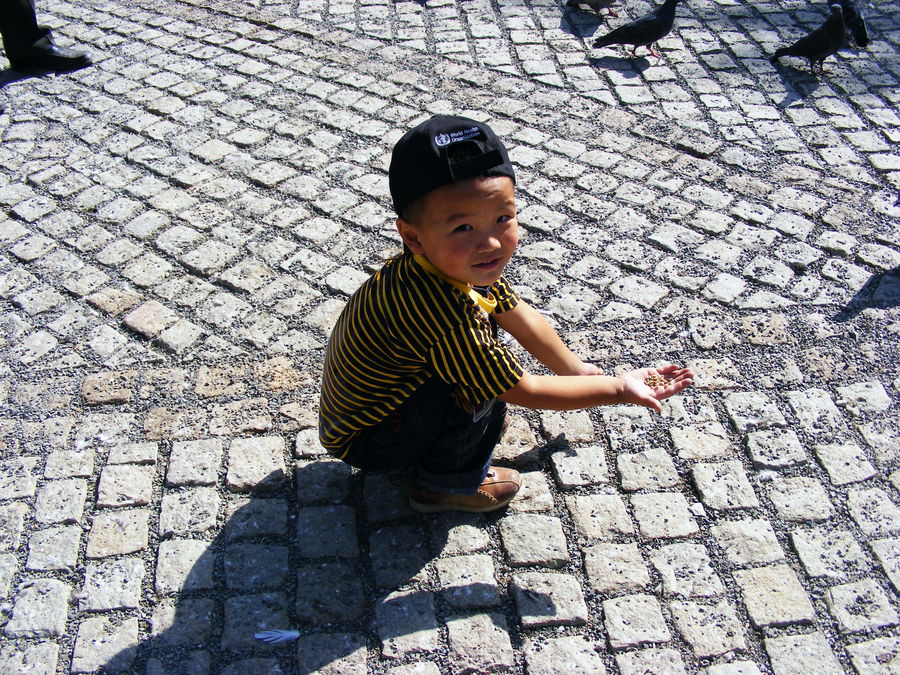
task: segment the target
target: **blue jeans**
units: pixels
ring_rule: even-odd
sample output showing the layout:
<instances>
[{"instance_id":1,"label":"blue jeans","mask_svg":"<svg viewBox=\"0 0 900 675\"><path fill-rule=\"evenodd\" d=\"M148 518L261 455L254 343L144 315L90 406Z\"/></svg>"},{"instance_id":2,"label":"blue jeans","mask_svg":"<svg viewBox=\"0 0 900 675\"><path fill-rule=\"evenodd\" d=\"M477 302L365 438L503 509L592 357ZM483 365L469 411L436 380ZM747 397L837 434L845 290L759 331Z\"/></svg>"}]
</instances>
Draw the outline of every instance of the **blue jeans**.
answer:
<instances>
[{"instance_id":1,"label":"blue jeans","mask_svg":"<svg viewBox=\"0 0 900 675\"><path fill-rule=\"evenodd\" d=\"M426 490L448 494L472 494L481 484L489 468L494 448L500 438L507 405L498 399L487 403L480 415L461 408L452 397L453 387L434 376L425 382L402 404L380 423L365 430L352 443L343 461L368 472L412 468L413 476Z\"/></svg>"}]
</instances>

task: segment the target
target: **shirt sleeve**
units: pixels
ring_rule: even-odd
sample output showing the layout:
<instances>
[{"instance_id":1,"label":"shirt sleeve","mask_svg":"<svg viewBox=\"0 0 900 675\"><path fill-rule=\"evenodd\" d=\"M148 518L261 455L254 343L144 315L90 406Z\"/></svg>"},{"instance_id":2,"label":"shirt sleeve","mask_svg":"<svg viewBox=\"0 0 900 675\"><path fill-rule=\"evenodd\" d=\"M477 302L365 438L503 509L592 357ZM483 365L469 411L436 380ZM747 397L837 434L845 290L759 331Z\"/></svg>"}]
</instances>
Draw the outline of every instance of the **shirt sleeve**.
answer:
<instances>
[{"instance_id":1,"label":"shirt sleeve","mask_svg":"<svg viewBox=\"0 0 900 675\"><path fill-rule=\"evenodd\" d=\"M505 277L501 277L498 281L491 285L490 290L497 303L494 313L502 313L513 309L519 302L519 297Z\"/></svg>"}]
</instances>

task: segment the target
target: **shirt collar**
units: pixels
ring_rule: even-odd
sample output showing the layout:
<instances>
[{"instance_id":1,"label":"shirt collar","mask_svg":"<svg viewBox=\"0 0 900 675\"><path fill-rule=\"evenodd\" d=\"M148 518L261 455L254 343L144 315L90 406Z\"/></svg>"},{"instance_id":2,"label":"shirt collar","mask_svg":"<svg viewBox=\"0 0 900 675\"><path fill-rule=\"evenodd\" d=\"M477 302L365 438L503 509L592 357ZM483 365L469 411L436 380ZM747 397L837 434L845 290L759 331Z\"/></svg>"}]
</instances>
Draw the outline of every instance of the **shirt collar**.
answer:
<instances>
[{"instance_id":1,"label":"shirt collar","mask_svg":"<svg viewBox=\"0 0 900 675\"><path fill-rule=\"evenodd\" d=\"M430 273L445 281L467 296L489 315L494 311L497 305L497 300L491 293L486 297L470 286L448 276L436 268L428 259L423 256L418 254L414 254L413 258L417 264Z\"/></svg>"}]
</instances>

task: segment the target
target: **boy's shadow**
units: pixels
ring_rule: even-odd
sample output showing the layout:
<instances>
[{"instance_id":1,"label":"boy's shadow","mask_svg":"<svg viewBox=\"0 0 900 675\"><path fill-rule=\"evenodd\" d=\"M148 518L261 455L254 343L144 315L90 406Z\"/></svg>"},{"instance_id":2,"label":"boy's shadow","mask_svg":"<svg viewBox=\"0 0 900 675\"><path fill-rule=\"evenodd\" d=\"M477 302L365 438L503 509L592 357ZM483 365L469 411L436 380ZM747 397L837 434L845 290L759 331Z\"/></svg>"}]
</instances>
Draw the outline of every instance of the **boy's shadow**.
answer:
<instances>
[{"instance_id":1,"label":"boy's shadow","mask_svg":"<svg viewBox=\"0 0 900 675\"><path fill-rule=\"evenodd\" d=\"M452 513L424 516L410 511L406 499L405 480L396 473L363 476L340 461L326 459L299 463L291 481L276 471L249 494L227 494L226 519L212 540L200 540L188 532L162 540L152 574L157 600L149 619L150 637L108 659L99 672L135 672L159 674L314 672L327 666L328 672L351 672L364 667L369 647L391 657L419 651L428 659L427 635L437 640L442 621L460 615L485 614L506 632L505 616L511 601L492 575L485 581L470 581L464 573L457 580L441 583L435 592L429 565L435 558L466 554L466 538L481 532L504 512L489 515ZM257 633L274 629L294 632L282 643L270 644L254 637ZM486 560L490 551L480 550Z\"/></svg>"}]
</instances>

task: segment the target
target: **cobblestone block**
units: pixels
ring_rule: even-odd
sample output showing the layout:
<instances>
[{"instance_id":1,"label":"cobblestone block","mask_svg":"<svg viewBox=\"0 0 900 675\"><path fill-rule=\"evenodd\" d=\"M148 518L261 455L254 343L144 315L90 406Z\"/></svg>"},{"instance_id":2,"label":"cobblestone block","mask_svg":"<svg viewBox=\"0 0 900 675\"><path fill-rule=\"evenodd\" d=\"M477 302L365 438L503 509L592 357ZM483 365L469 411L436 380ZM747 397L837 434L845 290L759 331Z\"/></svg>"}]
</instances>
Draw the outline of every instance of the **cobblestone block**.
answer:
<instances>
[{"instance_id":1,"label":"cobblestone block","mask_svg":"<svg viewBox=\"0 0 900 675\"><path fill-rule=\"evenodd\" d=\"M706 549L700 544L676 543L664 546L653 551L650 555L651 562L657 570L662 580L663 591L667 594L685 597L709 597L721 595L725 590L720 579L713 569Z\"/></svg>"},{"instance_id":2,"label":"cobblestone block","mask_svg":"<svg viewBox=\"0 0 900 675\"><path fill-rule=\"evenodd\" d=\"M698 463L694 465L692 472L694 481L704 505L710 508L723 510L743 508L751 508L759 506L759 502L740 462L734 460L714 463Z\"/></svg>"},{"instance_id":3,"label":"cobblestone block","mask_svg":"<svg viewBox=\"0 0 900 675\"><path fill-rule=\"evenodd\" d=\"M102 668L115 672L129 669L134 659L138 643L138 620L134 618L119 619L104 617L91 617L82 621L79 626L73 653L71 667L73 673L90 673Z\"/></svg>"},{"instance_id":4,"label":"cobblestone block","mask_svg":"<svg viewBox=\"0 0 900 675\"><path fill-rule=\"evenodd\" d=\"M81 523L87 492L87 484L85 480L77 478L52 481L45 483L39 491L35 503L34 515L37 522L46 524L65 523Z\"/></svg>"},{"instance_id":5,"label":"cobblestone block","mask_svg":"<svg viewBox=\"0 0 900 675\"><path fill-rule=\"evenodd\" d=\"M365 476L364 482L364 497L366 501L367 514L371 522L381 522L403 516L408 514L410 510L408 501L406 480L403 475L387 473L386 474Z\"/></svg>"},{"instance_id":6,"label":"cobblestone block","mask_svg":"<svg viewBox=\"0 0 900 675\"><path fill-rule=\"evenodd\" d=\"M528 572L514 575L510 583L511 591L522 626L528 628L533 628L557 625L585 625L588 620L588 611L580 584L575 577L565 574Z\"/></svg>"},{"instance_id":7,"label":"cobblestone block","mask_svg":"<svg viewBox=\"0 0 900 675\"><path fill-rule=\"evenodd\" d=\"M620 673L624 675L639 675L643 673L665 673L669 675L685 675L686 671L681 655L675 649L652 648L631 652L616 654L615 661Z\"/></svg>"},{"instance_id":8,"label":"cobblestone block","mask_svg":"<svg viewBox=\"0 0 900 675\"><path fill-rule=\"evenodd\" d=\"M367 648L365 636L345 633L333 633L331 634L314 634L301 637L296 644L298 668L303 672L315 673L338 672L350 675L363 675L366 671ZM277 672L277 661L271 659L260 665L258 672ZM242 667L233 674L236 675L241 672L251 672Z\"/></svg>"},{"instance_id":9,"label":"cobblestone block","mask_svg":"<svg viewBox=\"0 0 900 675\"><path fill-rule=\"evenodd\" d=\"M771 637L764 639L764 645L769 658L773 672L777 675L793 675L801 672L818 673L822 675L841 675L844 671L831 649L826 636L819 632L814 633Z\"/></svg>"},{"instance_id":10,"label":"cobblestone block","mask_svg":"<svg viewBox=\"0 0 900 675\"><path fill-rule=\"evenodd\" d=\"M286 478L286 469L284 461L285 443L283 438L278 436L246 438L232 440L228 450L226 484L233 490L244 492L255 490L277 490L282 486Z\"/></svg>"},{"instance_id":11,"label":"cobblestone block","mask_svg":"<svg viewBox=\"0 0 900 675\"><path fill-rule=\"evenodd\" d=\"M850 532L845 530L831 530L821 529L794 530L791 534L792 543L810 577L824 577L830 581L843 581L864 571L866 564L866 558Z\"/></svg>"},{"instance_id":12,"label":"cobblestone block","mask_svg":"<svg viewBox=\"0 0 900 675\"><path fill-rule=\"evenodd\" d=\"M375 614L379 635L382 642L382 656L389 658L400 658L408 655L434 652L438 647L440 637L435 613L434 596L430 591L407 590L391 593L375 603Z\"/></svg>"},{"instance_id":13,"label":"cobblestone block","mask_svg":"<svg viewBox=\"0 0 900 675\"><path fill-rule=\"evenodd\" d=\"M317 460L319 461L300 462L295 465L294 474L296 489L296 497L299 504L309 505L319 502L336 503L344 502L349 496L352 468L342 461Z\"/></svg>"},{"instance_id":14,"label":"cobblestone block","mask_svg":"<svg viewBox=\"0 0 900 675\"><path fill-rule=\"evenodd\" d=\"M308 557L338 556L344 558L353 558L359 556L359 549L356 533L356 513L350 506L316 506L300 508L297 512L297 537L301 556Z\"/></svg>"},{"instance_id":15,"label":"cobblestone block","mask_svg":"<svg viewBox=\"0 0 900 675\"><path fill-rule=\"evenodd\" d=\"M746 519L738 521L721 521L710 529L720 547L723 549L728 559L736 566L744 566L756 563L776 562L784 559L784 554L773 529L771 525L767 520L759 519Z\"/></svg>"},{"instance_id":16,"label":"cobblestone block","mask_svg":"<svg viewBox=\"0 0 900 675\"><path fill-rule=\"evenodd\" d=\"M900 621L886 594L873 578L864 579L831 587L825 596L830 610L842 632L852 632L873 631L895 625Z\"/></svg>"},{"instance_id":17,"label":"cobblestone block","mask_svg":"<svg viewBox=\"0 0 900 675\"><path fill-rule=\"evenodd\" d=\"M527 419L520 415L508 414L506 418L509 422L508 427L494 451L494 458L500 460L505 460L517 466L527 466L537 462L540 454L540 447L536 438L530 427Z\"/></svg>"},{"instance_id":18,"label":"cobblestone block","mask_svg":"<svg viewBox=\"0 0 900 675\"><path fill-rule=\"evenodd\" d=\"M569 447L550 456L557 484L565 489L607 483L609 478L605 449L601 446Z\"/></svg>"},{"instance_id":19,"label":"cobblestone block","mask_svg":"<svg viewBox=\"0 0 900 675\"><path fill-rule=\"evenodd\" d=\"M633 533L634 529L625 504L619 495L572 495L565 498L566 505L571 515L577 531L581 538L586 541L599 540L609 541L615 539L619 536Z\"/></svg>"},{"instance_id":20,"label":"cobblestone block","mask_svg":"<svg viewBox=\"0 0 900 675\"><path fill-rule=\"evenodd\" d=\"M41 643L22 647L9 645L0 648L0 671L12 673L27 673L31 675L51 675L56 671L56 667L59 656L59 646L54 643Z\"/></svg>"},{"instance_id":21,"label":"cobblestone block","mask_svg":"<svg viewBox=\"0 0 900 675\"><path fill-rule=\"evenodd\" d=\"M164 537L206 532L215 527L221 503L221 499L215 489L208 487L197 487L176 491L166 491L162 496L159 519L159 536Z\"/></svg>"},{"instance_id":22,"label":"cobblestone block","mask_svg":"<svg viewBox=\"0 0 900 675\"><path fill-rule=\"evenodd\" d=\"M825 490L820 482L814 478L802 477L780 479L774 482L769 489L768 495L780 516L786 520L795 521L826 521L832 517L833 509L831 502Z\"/></svg>"},{"instance_id":23,"label":"cobblestone block","mask_svg":"<svg viewBox=\"0 0 900 675\"><path fill-rule=\"evenodd\" d=\"M0 556L0 598L5 599L10 597L10 590L12 586L13 579L18 570L18 563L17 558L14 554L8 553L2 553Z\"/></svg>"},{"instance_id":24,"label":"cobblestone block","mask_svg":"<svg viewBox=\"0 0 900 675\"><path fill-rule=\"evenodd\" d=\"M663 617L660 605L655 597L645 594L637 594L603 601L604 624L608 637L610 646L614 649L630 648L652 643L667 642L671 640L671 635Z\"/></svg>"},{"instance_id":25,"label":"cobblestone block","mask_svg":"<svg viewBox=\"0 0 900 675\"><path fill-rule=\"evenodd\" d=\"M734 571L734 578L742 594L746 608L754 625L760 628L772 626L782 626L800 623L809 623L815 621L815 613L808 596L791 568L784 564Z\"/></svg>"},{"instance_id":26,"label":"cobblestone block","mask_svg":"<svg viewBox=\"0 0 900 675\"><path fill-rule=\"evenodd\" d=\"M519 492L509 506L509 510L515 513L553 510L554 505L553 494L546 478L540 471L521 473L522 482Z\"/></svg>"},{"instance_id":27,"label":"cobblestone block","mask_svg":"<svg viewBox=\"0 0 900 675\"><path fill-rule=\"evenodd\" d=\"M204 439L193 441L178 441L173 443L166 475L166 484L170 486L193 485L212 485L216 483L218 471L221 465L224 448L221 439Z\"/></svg>"},{"instance_id":28,"label":"cobblestone block","mask_svg":"<svg viewBox=\"0 0 900 675\"><path fill-rule=\"evenodd\" d=\"M631 496L631 502L640 532L644 536L651 538L674 538L693 535L698 531L698 526L692 515L685 497L679 493L660 492L656 493L635 494Z\"/></svg>"},{"instance_id":29,"label":"cobblestone block","mask_svg":"<svg viewBox=\"0 0 900 675\"><path fill-rule=\"evenodd\" d=\"M837 388L839 396L837 404L847 409L850 414L856 417L869 413L877 413L887 411L891 404L891 400L881 383L876 381L857 383Z\"/></svg>"},{"instance_id":30,"label":"cobblestone block","mask_svg":"<svg viewBox=\"0 0 900 675\"><path fill-rule=\"evenodd\" d=\"M862 481L875 475L876 471L863 452L859 447L851 443L825 444L815 446L815 452L820 462L826 470L833 484L838 485L844 485Z\"/></svg>"},{"instance_id":31,"label":"cobblestone block","mask_svg":"<svg viewBox=\"0 0 900 675\"><path fill-rule=\"evenodd\" d=\"M137 506L149 504L152 498L153 488L153 482L156 472L155 465L134 465L124 464L105 467L101 473L97 493L97 506L105 507L128 506Z\"/></svg>"},{"instance_id":32,"label":"cobblestone block","mask_svg":"<svg viewBox=\"0 0 900 675\"><path fill-rule=\"evenodd\" d=\"M530 639L525 646L525 662L529 675L555 675L560 673L560 664L565 664L565 670L572 675L606 675L606 670L600 655L605 645L597 641L592 641L582 636L575 635L545 639Z\"/></svg>"},{"instance_id":33,"label":"cobblestone block","mask_svg":"<svg viewBox=\"0 0 900 675\"><path fill-rule=\"evenodd\" d=\"M19 547L23 530L25 516L29 513L29 507L23 502L18 501L4 504L0 504L0 551L16 551Z\"/></svg>"},{"instance_id":34,"label":"cobblestone block","mask_svg":"<svg viewBox=\"0 0 900 675\"><path fill-rule=\"evenodd\" d=\"M651 419L646 409L634 406L609 406L601 408L601 415L606 425L606 433L614 451L630 446L635 447L645 447L648 443L648 435Z\"/></svg>"},{"instance_id":35,"label":"cobblestone block","mask_svg":"<svg viewBox=\"0 0 900 675\"><path fill-rule=\"evenodd\" d=\"M67 583L53 579L34 579L23 584L17 589L11 617L4 627L5 634L12 638L23 638L60 637L64 635L69 601L71 590Z\"/></svg>"},{"instance_id":36,"label":"cobblestone block","mask_svg":"<svg viewBox=\"0 0 900 675\"><path fill-rule=\"evenodd\" d=\"M449 651L449 660L454 672L488 672L508 670L514 666L515 657L509 635L506 619L502 614L492 613L451 618L447 620Z\"/></svg>"},{"instance_id":37,"label":"cobblestone block","mask_svg":"<svg viewBox=\"0 0 900 675\"><path fill-rule=\"evenodd\" d=\"M882 467L895 465L900 463L900 434L896 428L886 420L876 420L872 422L858 425L857 428L867 445L872 448L877 464Z\"/></svg>"},{"instance_id":38,"label":"cobblestone block","mask_svg":"<svg viewBox=\"0 0 900 675\"><path fill-rule=\"evenodd\" d=\"M738 392L725 397L725 405L732 423L740 432L746 432L758 429L786 426L787 424L782 414L766 395L758 392Z\"/></svg>"},{"instance_id":39,"label":"cobblestone block","mask_svg":"<svg viewBox=\"0 0 900 675\"><path fill-rule=\"evenodd\" d=\"M539 514L520 513L507 516L500 522L500 532L510 565L514 566L535 565L550 567L562 567L570 561L565 538L560 520L555 517Z\"/></svg>"},{"instance_id":40,"label":"cobblestone block","mask_svg":"<svg viewBox=\"0 0 900 675\"><path fill-rule=\"evenodd\" d=\"M34 457L14 457L0 463L0 494L5 499L29 498L34 496L36 489L36 477L35 472L38 459Z\"/></svg>"},{"instance_id":41,"label":"cobblestone block","mask_svg":"<svg viewBox=\"0 0 900 675\"><path fill-rule=\"evenodd\" d=\"M596 593L609 593L613 595L621 595L645 589L650 583L650 576L637 544L606 544L602 543L593 545L584 549L584 569L590 586Z\"/></svg>"},{"instance_id":42,"label":"cobblestone block","mask_svg":"<svg viewBox=\"0 0 900 675\"><path fill-rule=\"evenodd\" d=\"M900 655L900 638L892 637L882 637L854 644L848 645L846 650L855 669L858 673L878 672L884 668L884 664L894 663Z\"/></svg>"},{"instance_id":43,"label":"cobblestone block","mask_svg":"<svg viewBox=\"0 0 900 675\"><path fill-rule=\"evenodd\" d=\"M127 327L148 338L156 337L161 332L176 322L178 318L174 312L155 300L149 300L138 307L124 317L123 322Z\"/></svg>"},{"instance_id":44,"label":"cobblestone block","mask_svg":"<svg viewBox=\"0 0 900 675\"><path fill-rule=\"evenodd\" d=\"M150 634L154 640L166 647L177 646L190 646L209 642L212 636L212 619L215 604L213 600L202 598L184 598L177 601L163 600L155 605L150 620Z\"/></svg>"},{"instance_id":45,"label":"cobblestone block","mask_svg":"<svg viewBox=\"0 0 900 675\"><path fill-rule=\"evenodd\" d=\"M155 573L155 588L157 593L161 595L210 589L214 588L213 575L214 555L208 542L190 539L172 539L160 542Z\"/></svg>"},{"instance_id":46,"label":"cobblestone block","mask_svg":"<svg viewBox=\"0 0 900 675\"><path fill-rule=\"evenodd\" d=\"M69 571L74 569L78 559L82 531L80 527L74 526L55 527L33 532L29 538L28 555L26 563L26 569L39 571L58 570Z\"/></svg>"},{"instance_id":47,"label":"cobblestone block","mask_svg":"<svg viewBox=\"0 0 900 675\"><path fill-rule=\"evenodd\" d=\"M242 544L229 546L223 553L226 588L244 591L283 588L288 582L288 547L246 543Z\"/></svg>"},{"instance_id":48,"label":"cobblestone block","mask_svg":"<svg viewBox=\"0 0 900 675\"><path fill-rule=\"evenodd\" d=\"M541 411L541 420L544 436L550 441L554 441L564 439L570 443L591 442L595 438L592 423L588 414L583 411L566 412L550 411Z\"/></svg>"},{"instance_id":49,"label":"cobblestone block","mask_svg":"<svg viewBox=\"0 0 900 675\"><path fill-rule=\"evenodd\" d=\"M863 532L867 536L882 537L897 534L900 530L900 510L885 491L877 488L850 490L847 494L847 507L851 516Z\"/></svg>"},{"instance_id":50,"label":"cobblestone block","mask_svg":"<svg viewBox=\"0 0 900 675\"><path fill-rule=\"evenodd\" d=\"M484 521L484 516L480 514L472 514L460 512L448 512L443 514L432 524L433 534L433 540L439 543L443 542L438 553L442 555L465 555L487 550L490 546L490 540L483 527Z\"/></svg>"},{"instance_id":51,"label":"cobblestone block","mask_svg":"<svg viewBox=\"0 0 900 675\"><path fill-rule=\"evenodd\" d=\"M114 445L110 448L107 460L107 465L124 465L128 464L145 465L155 465L158 453L158 444L150 442L143 442L141 443L126 443Z\"/></svg>"},{"instance_id":52,"label":"cobblestone block","mask_svg":"<svg viewBox=\"0 0 900 675\"><path fill-rule=\"evenodd\" d=\"M290 625L287 609L288 600L284 593L272 592L237 596L226 599L224 603L224 623L220 647L224 650L238 651L253 648L260 648L259 642L253 637L256 632L268 629L285 629Z\"/></svg>"},{"instance_id":53,"label":"cobblestone block","mask_svg":"<svg viewBox=\"0 0 900 675\"><path fill-rule=\"evenodd\" d=\"M139 558L125 558L116 560L89 561L85 567L85 577L79 596L79 610L84 611L97 611L121 609L134 609L139 606L141 594L141 585L144 574L144 564Z\"/></svg>"},{"instance_id":54,"label":"cobblestone block","mask_svg":"<svg viewBox=\"0 0 900 675\"><path fill-rule=\"evenodd\" d=\"M147 411L144 423L144 431L147 438L153 440L160 440L164 439L181 440L189 438L197 438L206 435L205 431L207 418L207 414L203 409L174 410L163 407L154 407Z\"/></svg>"},{"instance_id":55,"label":"cobblestone block","mask_svg":"<svg viewBox=\"0 0 900 675\"><path fill-rule=\"evenodd\" d=\"M879 563L895 589L900 589L900 539L894 538L887 538L870 541L869 544Z\"/></svg>"},{"instance_id":56,"label":"cobblestone block","mask_svg":"<svg viewBox=\"0 0 900 675\"><path fill-rule=\"evenodd\" d=\"M284 499L249 497L231 497L226 506L225 512L226 520L224 526L224 533L226 540L231 541L237 539L264 536L281 536L287 531L288 523L287 505Z\"/></svg>"},{"instance_id":57,"label":"cobblestone block","mask_svg":"<svg viewBox=\"0 0 900 675\"><path fill-rule=\"evenodd\" d=\"M734 454L733 446L724 427L718 422L704 422L683 427L669 427L669 433L680 458L692 460L699 459L703 460L730 456Z\"/></svg>"},{"instance_id":58,"label":"cobblestone block","mask_svg":"<svg viewBox=\"0 0 900 675\"><path fill-rule=\"evenodd\" d=\"M690 646L695 657L700 658L716 656L734 651L746 650L744 632L735 610L724 598L713 606L692 601L674 601L669 605L678 631Z\"/></svg>"},{"instance_id":59,"label":"cobblestone block","mask_svg":"<svg viewBox=\"0 0 900 675\"><path fill-rule=\"evenodd\" d=\"M622 453L618 455L617 462L621 478L621 488L626 491L634 491L642 489L658 490L677 485L680 481L675 466L668 453L659 448L651 448L645 451L636 453Z\"/></svg>"},{"instance_id":60,"label":"cobblestone block","mask_svg":"<svg viewBox=\"0 0 900 675\"><path fill-rule=\"evenodd\" d=\"M748 433L746 439L746 446L755 469L782 469L807 464L808 458L794 430L768 430Z\"/></svg>"},{"instance_id":61,"label":"cobblestone block","mask_svg":"<svg viewBox=\"0 0 900 675\"><path fill-rule=\"evenodd\" d=\"M826 434L835 432L845 427L843 419L827 391L819 389L809 389L804 391L788 392L788 400L804 431L815 434Z\"/></svg>"},{"instance_id":62,"label":"cobblestone block","mask_svg":"<svg viewBox=\"0 0 900 675\"><path fill-rule=\"evenodd\" d=\"M213 435L234 435L244 433L264 432L272 429L272 419L268 412L268 400L264 398L255 398L237 401L212 407L209 424L209 433Z\"/></svg>"},{"instance_id":63,"label":"cobblestone block","mask_svg":"<svg viewBox=\"0 0 900 675\"><path fill-rule=\"evenodd\" d=\"M353 565L341 561L301 565L297 572L297 582L298 590L295 611L298 620L304 623L315 625L323 623L355 620L365 612L367 606L360 576Z\"/></svg>"}]
</instances>

